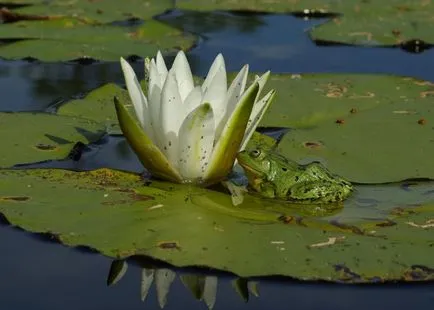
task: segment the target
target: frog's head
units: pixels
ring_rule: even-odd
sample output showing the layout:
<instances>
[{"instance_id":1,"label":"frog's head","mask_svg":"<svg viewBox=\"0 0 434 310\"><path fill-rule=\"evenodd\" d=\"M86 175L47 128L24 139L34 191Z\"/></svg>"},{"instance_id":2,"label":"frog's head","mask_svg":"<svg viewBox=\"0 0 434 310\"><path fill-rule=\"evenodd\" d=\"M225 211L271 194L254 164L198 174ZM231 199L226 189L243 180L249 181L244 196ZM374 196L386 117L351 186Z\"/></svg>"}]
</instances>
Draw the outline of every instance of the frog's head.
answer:
<instances>
[{"instance_id":1,"label":"frog's head","mask_svg":"<svg viewBox=\"0 0 434 310\"><path fill-rule=\"evenodd\" d=\"M255 149L242 151L243 152L238 153L237 158L239 163L244 169L249 181L261 179L266 179L270 172L271 164L269 159L268 152L260 148Z\"/></svg>"}]
</instances>

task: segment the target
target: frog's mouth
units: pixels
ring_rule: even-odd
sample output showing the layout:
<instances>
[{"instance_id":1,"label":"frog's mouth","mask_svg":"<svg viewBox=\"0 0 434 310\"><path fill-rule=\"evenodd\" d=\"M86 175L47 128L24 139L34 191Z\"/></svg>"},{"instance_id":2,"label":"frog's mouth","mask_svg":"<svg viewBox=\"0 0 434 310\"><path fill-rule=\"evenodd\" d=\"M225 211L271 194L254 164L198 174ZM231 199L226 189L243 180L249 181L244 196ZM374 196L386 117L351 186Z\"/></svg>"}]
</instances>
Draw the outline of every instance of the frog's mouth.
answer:
<instances>
[{"instance_id":1,"label":"frog's mouth","mask_svg":"<svg viewBox=\"0 0 434 310\"><path fill-rule=\"evenodd\" d=\"M259 171L255 169L251 166L245 164L240 161L239 162L239 163L244 170L244 171L246 175L249 180L253 180L261 178L262 178L266 175L264 173Z\"/></svg>"}]
</instances>

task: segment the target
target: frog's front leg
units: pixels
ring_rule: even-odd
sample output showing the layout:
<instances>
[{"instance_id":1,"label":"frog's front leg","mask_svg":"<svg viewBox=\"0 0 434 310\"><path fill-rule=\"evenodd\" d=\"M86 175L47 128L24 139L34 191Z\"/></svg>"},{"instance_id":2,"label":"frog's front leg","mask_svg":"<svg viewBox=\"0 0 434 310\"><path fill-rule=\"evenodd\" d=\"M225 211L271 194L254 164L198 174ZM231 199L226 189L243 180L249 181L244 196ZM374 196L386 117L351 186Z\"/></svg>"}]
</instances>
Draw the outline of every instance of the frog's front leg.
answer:
<instances>
[{"instance_id":1,"label":"frog's front leg","mask_svg":"<svg viewBox=\"0 0 434 310\"><path fill-rule=\"evenodd\" d=\"M275 198L276 194L276 188L274 184L270 182L262 182L260 185L260 191L259 191L261 195L267 198Z\"/></svg>"}]
</instances>

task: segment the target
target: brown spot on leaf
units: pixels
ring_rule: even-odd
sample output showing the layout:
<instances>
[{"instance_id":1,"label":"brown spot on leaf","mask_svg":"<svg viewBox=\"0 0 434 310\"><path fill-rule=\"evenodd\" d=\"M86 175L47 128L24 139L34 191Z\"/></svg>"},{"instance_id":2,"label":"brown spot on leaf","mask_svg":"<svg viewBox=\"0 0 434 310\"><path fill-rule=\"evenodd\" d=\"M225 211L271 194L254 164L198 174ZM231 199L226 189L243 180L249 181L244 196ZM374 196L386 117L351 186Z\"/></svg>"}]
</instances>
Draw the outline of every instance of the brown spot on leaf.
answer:
<instances>
[{"instance_id":1,"label":"brown spot on leaf","mask_svg":"<svg viewBox=\"0 0 434 310\"><path fill-rule=\"evenodd\" d=\"M42 20L50 20L62 18L62 16L49 16L37 15L23 14L15 13L11 11L6 8L2 8L1 10L0 8L0 18L6 23L11 23L25 20L29 21Z\"/></svg>"},{"instance_id":2,"label":"brown spot on leaf","mask_svg":"<svg viewBox=\"0 0 434 310\"><path fill-rule=\"evenodd\" d=\"M180 247L178 242L174 241L170 241L168 242L164 241L162 242L158 242L157 246L162 249L172 249L181 250L181 247Z\"/></svg>"},{"instance_id":3,"label":"brown spot on leaf","mask_svg":"<svg viewBox=\"0 0 434 310\"><path fill-rule=\"evenodd\" d=\"M294 217L293 216L289 216L283 215L279 217L278 220L283 223L286 224L287 224L291 223L294 219Z\"/></svg>"},{"instance_id":4,"label":"brown spot on leaf","mask_svg":"<svg viewBox=\"0 0 434 310\"><path fill-rule=\"evenodd\" d=\"M389 219L388 219L384 221L379 223L376 223L375 226L380 227L389 227L397 225L397 223Z\"/></svg>"},{"instance_id":5,"label":"brown spot on leaf","mask_svg":"<svg viewBox=\"0 0 434 310\"><path fill-rule=\"evenodd\" d=\"M27 201L31 198L30 197L26 196L5 196L1 197L0 195L0 201L9 201L22 202Z\"/></svg>"},{"instance_id":6,"label":"brown spot on leaf","mask_svg":"<svg viewBox=\"0 0 434 310\"><path fill-rule=\"evenodd\" d=\"M34 146L39 150L46 151L50 151L57 150L57 146L56 145L44 144L41 143Z\"/></svg>"},{"instance_id":7,"label":"brown spot on leaf","mask_svg":"<svg viewBox=\"0 0 434 310\"><path fill-rule=\"evenodd\" d=\"M364 231L361 230L361 229L354 225L350 225L343 223L341 223L336 220L332 220L331 222L330 220L330 224L339 228L344 231L351 232L355 234L361 235L365 235Z\"/></svg>"},{"instance_id":8,"label":"brown spot on leaf","mask_svg":"<svg viewBox=\"0 0 434 310\"><path fill-rule=\"evenodd\" d=\"M424 118L420 118L422 119L419 119L417 123L420 125L425 125L426 124L426 120Z\"/></svg>"},{"instance_id":9,"label":"brown spot on leaf","mask_svg":"<svg viewBox=\"0 0 434 310\"><path fill-rule=\"evenodd\" d=\"M323 144L321 142L313 141L306 141L308 142L304 142L303 144L305 148L315 149L319 149L323 147Z\"/></svg>"},{"instance_id":10,"label":"brown spot on leaf","mask_svg":"<svg viewBox=\"0 0 434 310\"><path fill-rule=\"evenodd\" d=\"M392 32L393 35L397 37L400 36L401 32L401 31L397 29L393 29Z\"/></svg>"},{"instance_id":11,"label":"brown spot on leaf","mask_svg":"<svg viewBox=\"0 0 434 310\"><path fill-rule=\"evenodd\" d=\"M338 119L334 122L337 124L341 125L345 124L345 120L343 119Z\"/></svg>"}]
</instances>

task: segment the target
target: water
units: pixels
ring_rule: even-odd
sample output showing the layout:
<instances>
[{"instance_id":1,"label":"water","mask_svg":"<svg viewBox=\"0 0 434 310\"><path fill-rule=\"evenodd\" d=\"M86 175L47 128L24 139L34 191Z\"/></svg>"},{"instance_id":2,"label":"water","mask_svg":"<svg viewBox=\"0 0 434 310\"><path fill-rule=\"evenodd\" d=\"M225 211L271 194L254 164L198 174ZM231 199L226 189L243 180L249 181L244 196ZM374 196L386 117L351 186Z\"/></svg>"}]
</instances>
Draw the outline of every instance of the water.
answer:
<instances>
[{"instance_id":1,"label":"water","mask_svg":"<svg viewBox=\"0 0 434 310\"><path fill-rule=\"evenodd\" d=\"M223 13L184 13L176 11L159 19L202 35L198 46L188 53L195 74L204 76L218 51L224 54L228 70L238 70L244 63L250 63L252 71L262 71L270 69L274 72L350 72L381 73L407 75L434 81L434 50L430 49L418 54L409 53L399 48L371 48L336 46L318 46L309 39L306 29L325 20L306 20L284 15L266 15L248 16ZM0 268L3 280L0 284L0 298L5 309L144 309L158 309L158 303L154 286L144 304L140 299L140 278L141 268L133 263L122 280L114 286L108 288L105 283L112 260L97 254L69 248L5 225L0 225ZM317 284L306 284L288 281L260 280L260 297L251 297L248 303L244 302L231 286L234 276L220 275L215 309L261 309L265 308L282 309L383 309L386 305L391 308L427 308L434 303L434 284L414 285L352 286ZM73 97L81 96L100 85L109 82L123 83L119 63L95 63L91 65L78 65L74 63L53 64L19 61L10 62L0 61L0 111L52 110L54 106ZM79 161L55 162L60 167L83 170L104 166L109 166L139 172L141 167L129 151L128 147L120 137L107 137L103 142L88 147ZM166 309L207 309L203 303L198 303L177 277L169 293ZM142 72L143 63L139 61L133 65L138 72Z\"/></svg>"}]
</instances>

